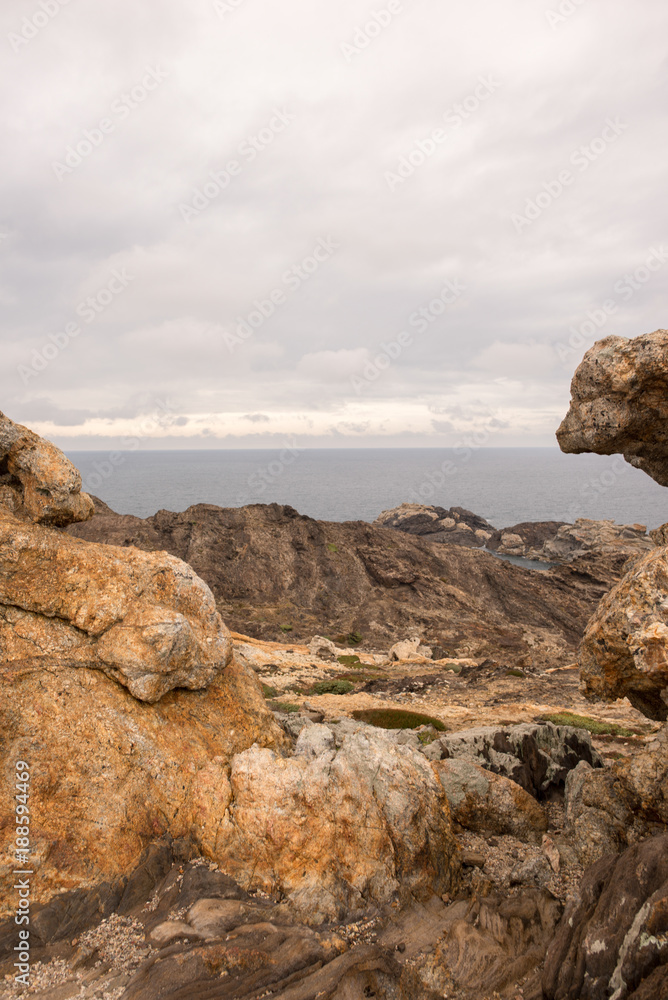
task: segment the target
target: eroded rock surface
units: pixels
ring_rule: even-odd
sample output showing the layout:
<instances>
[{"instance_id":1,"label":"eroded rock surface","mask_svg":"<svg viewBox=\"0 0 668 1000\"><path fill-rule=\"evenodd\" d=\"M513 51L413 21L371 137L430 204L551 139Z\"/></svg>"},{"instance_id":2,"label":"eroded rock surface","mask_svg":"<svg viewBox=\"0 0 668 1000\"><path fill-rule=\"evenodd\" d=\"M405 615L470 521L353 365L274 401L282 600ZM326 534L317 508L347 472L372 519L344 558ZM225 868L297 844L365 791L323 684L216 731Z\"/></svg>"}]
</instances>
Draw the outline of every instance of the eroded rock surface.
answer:
<instances>
[{"instance_id":1,"label":"eroded rock surface","mask_svg":"<svg viewBox=\"0 0 668 1000\"><path fill-rule=\"evenodd\" d=\"M451 891L456 884L459 866L458 851L452 832L446 796L427 759L407 746L397 745L388 734L370 727L344 737L339 750L327 726L314 725L301 729L293 758L286 759L270 751L253 748L233 758L230 776L230 812L221 821L219 812L203 825L212 839L208 849L242 885L252 881L266 891L286 894L305 921L315 924L363 907L366 899L381 905L411 894L418 898Z\"/></svg>"},{"instance_id":2,"label":"eroded rock surface","mask_svg":"<svg viewBox=\"0 0 668 1000\"><path fill-rule=\"evenodd\" d=\"M617 856L605 857L586 872L575 899L568 904L547 955L543 983L545 1000L663 1000L668 978L668 834L649 839Z\"/></svg>"},{"instance_id":3,"label":"eroded rock surface","mask_svg":"<svg viewBox=\"0 0 668 1000\"><path fill-rule=\"evenodd\" d=\"M556 433L562 451L569 453L592 452L605 455L621 453L630 464L644 471L663 486L668 486L668 330L661 329L632 339L611 336L595 343L585 355L572 380L570 410Z\"/></svg>"},{"instance_id":4,"label":"eroded rock surface","mask_svg":"<svg viewBox=\"0 0 668 1000\"><path fill-rule=\"evenodd\" d=\"M159 835L188 836L204 848L203 812L222 821L229 763L235 754L254 744L281 747L287 741L266 707L253 673L234 662L203 691L172 691L154 705L139 701L99 670L69 664L66 658L45 657L0 665L0 726L3 766L0 772L0 901L3 910L13 903L14 761L25 760L30 764L31 865L34 869L33 902L42 902L58 891L85 886L130 872L147 843Z\"/></svg>"},{"instance_id":5,"label":"eroded rock surface","mask_svg":"<svg viewBox=\"0 0 668 1000\"><path fill-rule=\"evenodd\" d=\"M438 762L435 767L448 799L453 819L466 829L486 834L509 834L523 841L540 843L548 825L547 815L533 797L514 781L489 771L465 758L454 758Z\"/></svg>"}]
</instances>

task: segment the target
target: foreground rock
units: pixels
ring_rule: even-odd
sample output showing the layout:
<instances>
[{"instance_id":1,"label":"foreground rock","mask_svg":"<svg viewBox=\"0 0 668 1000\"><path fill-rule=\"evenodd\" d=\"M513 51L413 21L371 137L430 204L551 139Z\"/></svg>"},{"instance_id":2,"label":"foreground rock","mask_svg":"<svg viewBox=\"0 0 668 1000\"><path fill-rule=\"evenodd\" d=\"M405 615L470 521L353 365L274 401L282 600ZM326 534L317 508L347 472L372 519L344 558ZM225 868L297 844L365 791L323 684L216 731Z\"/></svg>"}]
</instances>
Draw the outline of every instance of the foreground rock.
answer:
<instances>
[{"instance_id":1,"label":"foreground rock","mask_svg":"<svg viewBox=\"0 0 668 1000\"><path fill-rule=\"evenodd\" d=\"M118 515L96 500L96 515L89 523L71 526L67 532L79 538L121 546L134 545L148 551L163 549L188 562L212 590L225 621L235 631L266 639L311 640L314 635L328 637L336 647L361 643L387 649L399 637L421 635L424 645L455 659L493 657L514 666L562 665L571 662L587 621L600 598L619 577L606 563L580 570L561 567L561 574L530 572L476 549L432 544L419 537L361 522L319 522L277 504L228 509L201 503L180 514L161 511L147 519Z\"/></svg>"},{"instance_id":2,"label":"foreground rock","mask_svg":"<svg viewBox=\"0 0 668 1000\"><path fill-rule=\"evenodd\" d=\"M664 727L639 753L614 761L603 770L592 770L585 761L567 775L565 790L566 826L569 838L581 861L585 864L593 863L608 853L616 853L652 834L668 830L668 727Z\"/></svg>"},{"instance_id":3,"label":"foreground rock","mask_svg":"<svg viewBox=\"0 0 668 1000\"><path fill-rule=\"evenodd\" d=\"M569 453L593 452L606 455L621 453L630 464L644 471L663 486L668 486L668 330L660 329L652 333L631 339L608 337L594 344L585 355L572 380L570 410L556 433L562 451Z\"/></svg>"},{"instance_id":4,"label":"foreground rock","mask_svg":"<svg viewBox=\"0 0 668 1000\"><path fill-rule=\"evenodd\" d=\"M227 800L220 794L227 784L227 767L235 754L254 744L281 747L286 741L267 709L252 673L234 662L203 691L173 691L152 706L138 700L99 670L48 657L0 665L0 720L5 766L0 773L0 897L3 909L13 906L14 779L9 763L24 759L30 764L31 864L35 871L33 902L42 902L58 891L90 885L105 878L122 876L132 869L145 846L158 835L191 836L203 851L210 841L203 815L221 823Z\"/></svg>"},{"instance_id":5,"label":"foreground rock","mask_svg":"<svg viewBox=\"0 0 668 1000\"><path fill-rule=\"evenodd\" d=\"M233 759L227 792L218 791L222 801L227 793L231 809L226 816L220 806L204 825L214 838L208 849L241 884L253 884L268 892L286 895L304 920L313 924L342 917L348 911L362 909L368 900L381 905L397 899L405 903L411 895L419 899L454 890L459 866L458 851L451 829L447 799L428 762L409 746L397 746L385 732L368 727L343 739L340 749L336 749L334 736L326 726L314 725L301 730L293 758L287 760L270 751L253 748Z\"/></svg>"},{"instance_id":6,"label":"foreground rock","mask_svg":"<svg viewBox=\"0 0 668 1000\"><path fill-rule=\"evenodd\" d=\"M247 891L219 868L195 856L188 840L164 840L151 844L130 876L60 896L34 912L31 927L32 987L41 999L76 996L84 1000L112 997L116 1000L181 1000L210 997L222 1000L253 1000L267 994L282 1000L358 1000L429 1000L445 995L486 1000L522 985L526 1000L539 1000L539 968L561 915L562 905L544 890L523 889L510 898L488 892L446 904L437 895L403 908L373 906L349 921L324 923L316 930L295 919L291 905L275 896ZM10 921L0 926L0 976L13 971L16 926ZM21 995L16 985L7 985L0 996L9 1000Z\"/></svg>"},{"instance_id":7,"label":"foreground rock","mask_svg":"<svg viewBox=\"0 0 668 1000\"><path fill-rule=\"evenodd\" d=\"M635 564L623 579L602 601L586 629L580 652L581 674L584 692L588 697L609 700L625 697L649 718L660 721L668 719L668 548L654 550Z\"/></svg>"},{"instance_id":8,"label":"foreground rock","mask_svg":"<svg viewBox=\"0 0 668 1000\"><path fill-rule=\"evenodd\" d=\"M547 955L543 983L545 1000L663 1000L668 994L668 834L650 839L618 856L607 856L587 871L575 899L568 905Z\"/></svg>"}]
</instances>

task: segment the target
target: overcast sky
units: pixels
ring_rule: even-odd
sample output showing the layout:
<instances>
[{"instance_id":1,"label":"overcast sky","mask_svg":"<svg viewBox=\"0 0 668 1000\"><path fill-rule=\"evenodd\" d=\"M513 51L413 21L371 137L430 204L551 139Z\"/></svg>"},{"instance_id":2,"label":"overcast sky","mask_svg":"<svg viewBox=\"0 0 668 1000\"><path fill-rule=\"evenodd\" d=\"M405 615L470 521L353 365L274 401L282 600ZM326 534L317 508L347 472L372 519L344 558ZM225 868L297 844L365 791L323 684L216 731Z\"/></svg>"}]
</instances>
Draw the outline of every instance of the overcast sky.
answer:
<instances>
[{"instance_id":1,"label":"overcast sky","mask_svg":"<svg viewBox=\"0 0 668 1000\"><path fill-rule=\"evenodd\" d=\"M7 0L0 15L4 147L0 225L2 328L0 409L67 449L113 447L140 436L143 447L279 447L290 439L302 446L452 446L471 438L485 445L550 445L568 405L570 378L585 349L604 335L636 336L666 325L665 289L668 272L665 124L668 10L662 0L631 4L622 0L336 0L114 0L114 4L68 0Z\"/></svg>"}]
</instances>

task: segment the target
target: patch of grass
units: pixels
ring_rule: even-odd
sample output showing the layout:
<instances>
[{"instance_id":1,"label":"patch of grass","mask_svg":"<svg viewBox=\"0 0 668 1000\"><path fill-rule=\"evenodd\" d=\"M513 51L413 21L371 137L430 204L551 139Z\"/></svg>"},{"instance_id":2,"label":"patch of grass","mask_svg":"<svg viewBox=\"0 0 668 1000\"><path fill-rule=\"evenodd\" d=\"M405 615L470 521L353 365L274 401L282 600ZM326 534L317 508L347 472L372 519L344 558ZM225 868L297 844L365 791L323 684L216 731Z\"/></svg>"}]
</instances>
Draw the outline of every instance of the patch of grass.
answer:
<instances>
[{"instance_id":1,"label":"patch of grass","mask_svg":"<svg viewBox=\"0 0 668 1000\"><path fill-rule=\"evenodd\" d=\"M349 681L352 683L365 683L374 680L387 680L387 676L356 671L342 673L336 676L336 680L343 681Z\"/></svg>"},{"instance_id":2,"label":"patch of grass","mask_svg":"<svg viewBox=\"0 0 668 1000\"><path fill-rule=\"evenodd\" d=\"M269 702L270 708L275 711L287 714L296 713L300 711L300 706L292 703L273 701Z\"/></svg>"},{"instance_id":3,"label":"patch of grass","mask_svg":"<svg viewBox=\"0 0 668 1000\"><path fill-rule=\"evenodd\" d=\"M354 666L361 665L361 661L359 657L355 653L350 655L342 655L337 657L337 661L341 664L345 666Z\"/></svg>"},{"instance_id":4,"label":"patch of grass","mask_svg":"<svg viewBox=\"0 0 668 1000\"><path fill-rule=\"evenodd\" d=\"M338 553L338 546L332 543L327 543L327 548L329 552L334 553Z\"/></svg>"},{"instance_id":5,"label":"patch of grass","mask_svg":"<svg viewBox=\"0 0 668 1000\"><path fill-rule=\"evenodd\" d=\"M265 699L269 699L276 698L279 692L273 687L262 683L262 689Z\"/></svg>"},{"instance_id":6,"label":"patch of grass","mask_svg":"<svg viewBox=\"0 0 668 1000\"><path fill-rule=\"evenodd\" d=\"M565 711L546 715L542 718L557 725L571 726L584 729L595 735L610 735L628 737L636 735L634 731L615 723L610 723Z\"/></svg>"},{"instance_id":7,"label":"patch of grass","mask_svg":"<svg viewBox=\"0 0 668 1000\"><path fill-rule=\"evenodd\" d=\"M437 738L436 734L428 731L424 731L417 734L420 742L424 745L429 745Z\"/></svg>"},{"instance_id":8,"label":"patch of grass","mask_svg":"<svg viewBox=\"0 0 668 1000\"><path fill-rule=\"evenodd\" d=\"M288 624L282 624L278 626L280 628L282 632L287 633L293 631L293 626Z\"/></svg>"},{"instance_id":9,"label":"patch of grass","mask_svg":"<svg viewBox=\"0 0 668 1000\"><path fill-rule=\"evenodd\" d=\"M519 669L512 668L506 671L506 676L511 677L526 678L525 672Z\"/></svg>"},{"instance_id":10,"label":"patch of grass","mask_svg":"<svg viewBox=\"0 0 668 1000\"><path fill-rule=\"evenodd\" d=\"M462 670L461 664L449 662L443 665L443 669L450 671L456 674L460 674Z\"/></svg>"},{"instance_id":11,"label":"patch of grass","mask_svg":"<svg viewBox=\"0 0 668 1000\"><path fill-rule=\"evenodd\" d=\"M349 693L354 690L354 684L346 680L332 680L330 681L324 681L316 683L312 688L312 693L319 695L331 694L336 695L344 695Z\"/></svg>"},{"instance_id":12,"label":"patch of grass","mask_svg":"<svg viewBox=\"0 0 668 1000\"><path fill-rule=\"evenodd\" d=\"M357 710L352 713L354 719L385 729L415 729L423 725L430 725L439 732L445 731L446 727L439 719L423 714L397 709L371 709L367 710Z\"/></svg>"}]
</instances>

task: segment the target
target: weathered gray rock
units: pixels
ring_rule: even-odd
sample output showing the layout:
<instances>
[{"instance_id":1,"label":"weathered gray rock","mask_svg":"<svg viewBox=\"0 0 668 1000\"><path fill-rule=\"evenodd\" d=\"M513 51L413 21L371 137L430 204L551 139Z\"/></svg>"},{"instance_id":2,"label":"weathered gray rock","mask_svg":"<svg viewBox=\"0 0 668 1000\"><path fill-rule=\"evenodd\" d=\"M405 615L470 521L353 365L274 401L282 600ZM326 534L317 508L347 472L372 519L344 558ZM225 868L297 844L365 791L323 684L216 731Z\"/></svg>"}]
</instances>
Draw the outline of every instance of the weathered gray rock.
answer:
<instances>
[{"instance_id":1,"label":"weathered gray rock","mask_svg":"<svg viewBox=\"0 0 668 1000\"><path fill-rule=\"evenodd\" d=\"M546 957L543 984L545 1000L650 1000L664 1000L668 966L668 834L647 840L617 856L606 856L586 872L575 898L568 904Z\"/></svg>"},{"instance_id":2,"label":"weathered gray rock","mask_svg":"<svg viewBox=\"0 0 668 1000\"><path fill-rule=\"evenodd\" d=\"M604 769L592 770L585 761L567 775L565 790L565 817L567 834L582 864L590 864L611 853L617 853L654 832L668 829L668 726L664 726L654 739L641 751L612 763Z\"/></svg>"},{"instance_id":3,"label":"weathered gray rock","mask_svg":"<svg viewBox=\"0 0 668 1000\"><path fill-rule=\"evenodd\" d=\"M438 761L434 766L448 798L453 819L464 828L485 834L508 834L526 842L540 843L548 825L546 813L533 797L514 781L487 770L464 757Z\"/></svg>"},{"instance_id":4,"label":"weathered gray rock","mask_svg":"<svg viewBox=\"0 0 668 1000\"><path fill-rule=\"evenodd\" d=\"M362 907L368 899L382 905L396 898L426 898L434 892L448 892L458 883L459 855L452 829L446 796L428 760L409 746L397 745L390 734L371 727L344 737L338 751L328 726L315 725L303 728L297 742L297 753L291 759L254 747L233 758L228 784L221 775L215 814L201 836L211 835L210 849L228 873L246 887L252 882L268 892L284 894L307 923L316 924Z\"/></svg>"},{"instance_id":5,"label":"weathered gray rock","mask_svg":"<svg viewBox=\"0 0 668 1000\"><path fill-rule=\"evenodd\" d=\"M452 758L467 758L492 772L509 778L535 797L542 797L554 789L563 789L567 774L583 759L595 767L602 767L602 759L592 745L590 734L584 730L544 723L540 724L525 724L508 727L481 727L445 735L438 740L444 756Z\"/></svg>"}]
</instances>

